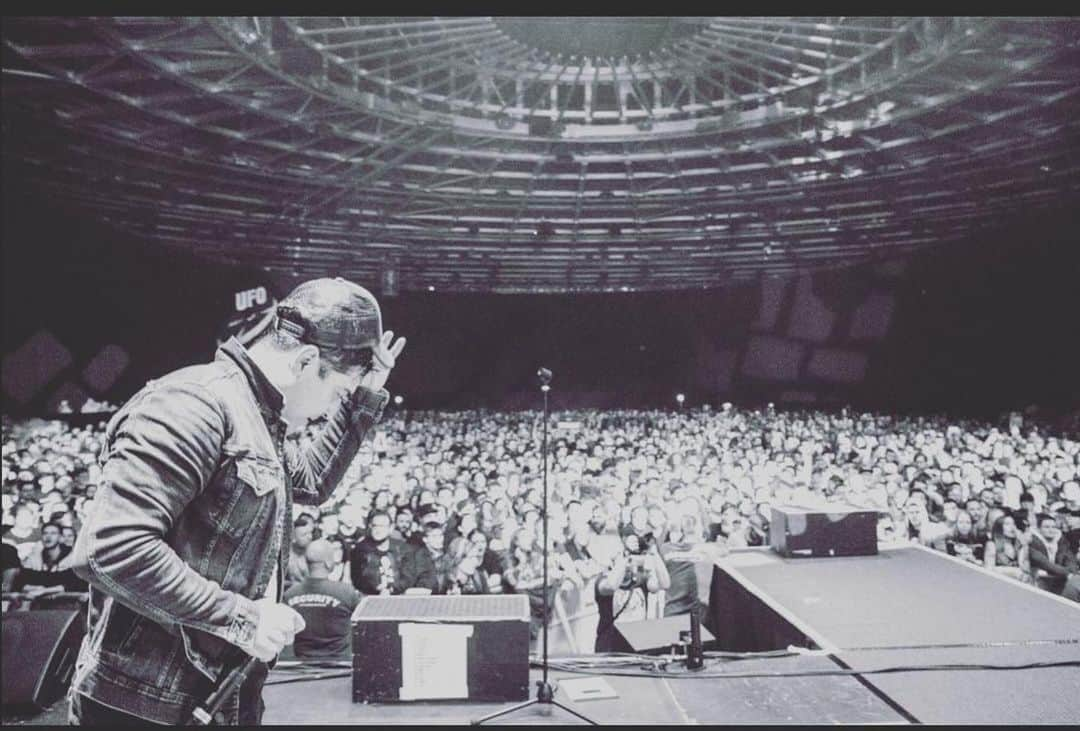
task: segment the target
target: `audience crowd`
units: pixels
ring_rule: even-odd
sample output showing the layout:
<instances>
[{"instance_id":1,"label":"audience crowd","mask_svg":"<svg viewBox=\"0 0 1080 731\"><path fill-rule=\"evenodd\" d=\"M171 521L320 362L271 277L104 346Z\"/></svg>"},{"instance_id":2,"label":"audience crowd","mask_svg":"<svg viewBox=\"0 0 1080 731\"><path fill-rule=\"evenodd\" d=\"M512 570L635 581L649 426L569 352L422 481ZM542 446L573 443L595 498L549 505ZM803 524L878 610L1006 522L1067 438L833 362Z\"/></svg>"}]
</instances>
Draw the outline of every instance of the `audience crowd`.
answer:
<instances>
[{"instance_id":1,"label":"audience crowd","mask_svg":"<svg viewBox=\"0 0 1080 731\"><path fill-rule=\"evenodd\" d=\"M594 592L601 617L596 649L609 648L605 634L616 618L641 618L662 599L661 614L701 611L694 566L732 548L766 545L773 505L843 503L878 511L880 544L917 543L1080 602L1080 441L1013 420L1000 426L980 422L850 412L745 410L726 404L719 410L653 411L564 411L551 415L549 465L549 592L572 586ZM331 654L348 651L325 627L328 621L347 630L349 613L361 595L415 593L526 593L533 607L534 629L543 621L542 416L537 412L391 412L364 446L331 499L320 507L294 506L294 537L288 562L286 601L316 617L322 634L305 639L306 645ZM60 421L5 422L3 429L4 589L37 592L80 588L64 563L97 490L104 423L76 429ZM299 440L311 439L319 427L314 423Z\"/></svg>"}]
</instances>

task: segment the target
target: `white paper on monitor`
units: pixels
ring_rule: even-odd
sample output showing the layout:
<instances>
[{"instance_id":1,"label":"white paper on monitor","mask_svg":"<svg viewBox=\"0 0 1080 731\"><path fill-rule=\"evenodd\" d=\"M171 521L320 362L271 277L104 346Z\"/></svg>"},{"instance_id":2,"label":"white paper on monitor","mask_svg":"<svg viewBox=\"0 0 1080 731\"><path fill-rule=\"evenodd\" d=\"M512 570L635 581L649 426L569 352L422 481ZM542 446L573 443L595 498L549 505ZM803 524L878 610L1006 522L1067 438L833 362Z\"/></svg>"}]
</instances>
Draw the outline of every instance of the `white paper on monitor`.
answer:
<instances>
[{"instance_id":1,"label":"white paper on monitor","mask_svg":"<svg viewBox=\"0 0 1080 731\"><path fill-rule=\"evenodd\" d=\"M397 628L402 641L402 684L399 695L400 700L468 698L467 672L467 639L473 635L473 625L452 625L404 623Z\"/></svg>"},{"instance_id":2,"label":"white paper on monitor","mask_svg":"<svg viewBox=\"0 0 1080 731\"><path fill-rule=\"evenodd\" d=\"M617 698L618 694L604 678L590 678L563 680L559 681L559 688L566 693L569 700L574 701L582 701L607 698Z\"/></svg>"}]
</instances>

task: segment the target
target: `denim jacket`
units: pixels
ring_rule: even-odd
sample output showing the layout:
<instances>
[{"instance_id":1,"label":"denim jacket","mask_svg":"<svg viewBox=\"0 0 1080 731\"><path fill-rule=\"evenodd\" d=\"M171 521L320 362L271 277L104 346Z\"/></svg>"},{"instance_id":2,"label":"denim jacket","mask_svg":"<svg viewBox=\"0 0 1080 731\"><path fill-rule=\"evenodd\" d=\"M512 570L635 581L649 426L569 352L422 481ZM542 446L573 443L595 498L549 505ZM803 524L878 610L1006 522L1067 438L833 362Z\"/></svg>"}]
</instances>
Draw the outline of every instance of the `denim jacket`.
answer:
<instances>
[{"instance_id":1,"label":"denim jacket","mask_svg":"<svg viewBox=\"0 0 1080 731\"><path fill-rule=\"evenodd\" d=\"M79 656L71 689L106 705L163 724L187 723L194 706L203 700L226 665L236 662L253 636L258 616L254 601L263 597L276 571L279 601L291 537L293 502L318 505L326 501L352 461L363 438L380 417L388 399L387 392L357 388L331 415L320 439L303 450L286 441L282 394L267 380L235 338L220 347L213 362L180 369L147 384L109 422L101 455L102 475L94 506L76 539L72 568L92 586L88 628Z\"/></svg>"}]
</instances>

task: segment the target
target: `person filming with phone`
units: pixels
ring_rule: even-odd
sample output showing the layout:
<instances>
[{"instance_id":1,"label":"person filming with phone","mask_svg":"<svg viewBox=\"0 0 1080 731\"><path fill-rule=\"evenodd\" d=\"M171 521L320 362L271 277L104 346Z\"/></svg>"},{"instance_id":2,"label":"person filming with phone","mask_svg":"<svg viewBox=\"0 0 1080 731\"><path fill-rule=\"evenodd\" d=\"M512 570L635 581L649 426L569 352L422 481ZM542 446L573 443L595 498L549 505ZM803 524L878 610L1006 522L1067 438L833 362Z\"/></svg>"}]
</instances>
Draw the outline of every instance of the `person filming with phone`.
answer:
<instances>
[{"instance_id":1,"label":"person filming with phone","mask_svg":"<svg viewBox=\"0 0 1080 731\"><path fill-rule=\"evenodd\" d=\"M669 588L671 583L670 575L651 534L641 538L635 533L630 533L623 538L623 550L615 553L610 559L607 571L601 573L596 583L595 591L599 617L595 647L596 653L616 651L616 633L615 624L616 620L631 621L647 619L650 596L654 602L658 593Z\"/></svg>"}]
</instances>

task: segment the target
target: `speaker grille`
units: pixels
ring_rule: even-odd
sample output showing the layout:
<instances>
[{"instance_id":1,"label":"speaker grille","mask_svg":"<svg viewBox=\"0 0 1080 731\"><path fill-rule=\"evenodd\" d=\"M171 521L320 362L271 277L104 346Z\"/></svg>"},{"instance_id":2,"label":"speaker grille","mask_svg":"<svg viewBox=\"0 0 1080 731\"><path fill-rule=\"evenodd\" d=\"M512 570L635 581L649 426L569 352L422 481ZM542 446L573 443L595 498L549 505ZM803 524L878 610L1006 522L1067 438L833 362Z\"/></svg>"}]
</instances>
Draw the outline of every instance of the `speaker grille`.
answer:
<instances>
[{"instance_id":1,"label":"speaker grille","mask_svg":"<svg viewBox=\"0 0 1080 731\"><path fill-rule=\"evenodd\" d=\"M518 619L529 621L529 605L527 595L478 595L474 596L403 596L393 597L375 596L365 597L355 611L353 621L375 621L391 619L413 619L497 620Z\"/></svg>"}]
</instances>

